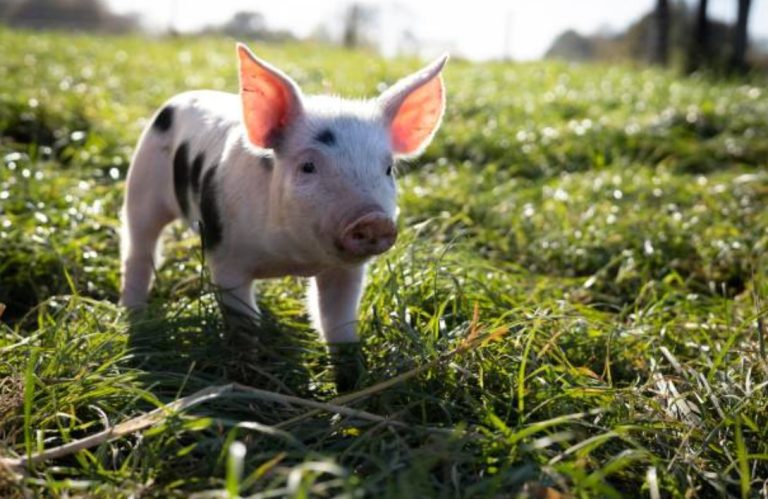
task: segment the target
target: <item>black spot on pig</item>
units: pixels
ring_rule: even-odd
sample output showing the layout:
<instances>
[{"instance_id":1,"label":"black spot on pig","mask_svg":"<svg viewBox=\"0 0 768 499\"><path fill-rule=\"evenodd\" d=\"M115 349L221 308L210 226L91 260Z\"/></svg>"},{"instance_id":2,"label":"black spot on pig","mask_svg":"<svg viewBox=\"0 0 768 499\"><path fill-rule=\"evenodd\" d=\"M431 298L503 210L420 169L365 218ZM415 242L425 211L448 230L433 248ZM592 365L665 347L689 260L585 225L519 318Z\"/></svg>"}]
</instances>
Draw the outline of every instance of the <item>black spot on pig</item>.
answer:
<instances>
[{"instance_id":1,"label":"black spot on pig","mask_svg":"<svg viewBox=\"0 0 768 499\"><path fill-rule=\"evenodd\" d=\"M274 166L274 158L271 156L262 156L260 160L261 164L264 168L268 170L272 170Z\"/></svg>"},{"instance_id":2,"label":"black spot on pig","mask_svg":"<svg viewBox=\"0 0 768 499\"><path fill-rule=\"evenodd\" d=\"M201 173L205 158L204 152L200 152L195 158L192 165L190 176L190 181L193 192L196 198L200 191Z\"/></svg>"},{"instance_id":3,"label":"black spot on pig","mask_svg":"<svg viewBox=\"0 0 768 499\"><path fill-rule=\"evenodd\" d=\"M161 110L157 115L153 123L152 127L156 130L160 132L165 132L171 128L173 121L174 110L172 106L168 105Z\"/></svg>"},{"instance_id":4,"label":"black spot on pig","mask_svg":"<svg viewBox=\"0 0 768 499\"><path fill-rule=\"evenodd\" d=\"M282 148L285 137L284 131L280 129L272 130L267 138L267 143L269 144L269 148L278 153L282 150Z\"/></svg>"},{"instance_id":5,"label":"black spot on pig","mask_svg":"<svg viewBox=\"0 0 768 499\"><path fill-rule=\"evenodd\" d=\"M173 161L173 172L174 190L179 206L184 217L187 217L189 212L189 201L188 197L189 177L188 152L188 146L185 141L176 150Z\"/></svg>"},{"instance_id":6,"label":"black spot on pig","mask_svg":"<svg viewBox=\"0 0 768 499\"><path fill-rule=\"evenodd\" d=\"M213 251L222 240L223 229L219 209L216 200L217 190L214 177L217 169L217 165L212 165L205 173L202 180L200 204L200 208L202 221L201 233L203 240L204 247L206 251Z\"/></svg>"},{"instance_id":7,"label":"black spot on pig","mask_svg":"<svg viewBox=\"0 0 768 499\"><path fill-rule=\"evenodd\" d=\"M325 145L331 146L335 145L336 141L335 135L332 131L328 129L324 129L319 133L315 136L315 140Z\"/></svg>"}]
</instances>

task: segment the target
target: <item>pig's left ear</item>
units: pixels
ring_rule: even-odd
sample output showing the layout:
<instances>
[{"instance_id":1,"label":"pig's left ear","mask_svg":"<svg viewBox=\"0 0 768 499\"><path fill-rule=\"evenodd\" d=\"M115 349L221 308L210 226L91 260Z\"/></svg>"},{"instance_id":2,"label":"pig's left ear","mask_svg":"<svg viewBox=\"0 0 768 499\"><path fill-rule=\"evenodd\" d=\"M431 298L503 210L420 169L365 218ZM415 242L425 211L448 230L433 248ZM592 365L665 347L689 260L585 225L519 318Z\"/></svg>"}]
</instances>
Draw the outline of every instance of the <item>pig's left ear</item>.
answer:
<instances>
[{"instance_id":1,"label":"pig's left ear","mask_svg":"<svg viewBox=\"0 0 768 499\"><path fill-rule=\"evenodd\" d=\"M391 142L395 154L401 156L416 156L429 144L441 121L445 106L444 88L441 75L441 71L448 59L447 53L421 70L402 79L384 92L378 99L389 127Z\"/></svg>"},{"instance_id":2,"label":"pig's left ear","mask_svg":"<svg viewBox=\"0 0 768 499\"><path fill-rule=\"evenodd\" d=\"M244 122L250 141L259 148L272 148L276 147L285 129L302 111L301 92L297 84L284 73L258 58L244 44L237 44L237 50L239 59L240 93L242 101Z\"/></svg>"}]
</instances>

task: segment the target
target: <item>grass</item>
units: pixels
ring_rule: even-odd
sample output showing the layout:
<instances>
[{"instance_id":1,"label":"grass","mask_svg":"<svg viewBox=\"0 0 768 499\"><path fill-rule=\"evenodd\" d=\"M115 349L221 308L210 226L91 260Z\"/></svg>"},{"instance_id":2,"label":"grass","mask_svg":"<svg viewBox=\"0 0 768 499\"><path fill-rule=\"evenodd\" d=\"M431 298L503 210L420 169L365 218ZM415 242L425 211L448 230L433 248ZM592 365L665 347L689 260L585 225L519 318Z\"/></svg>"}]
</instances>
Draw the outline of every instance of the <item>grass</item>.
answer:
<instances>
[{"instance_id":1,"label":"grass","mask_svg":"<svg viewBox=\"0 0 768 499\"><path fill-rule=\"evenodd\" d=\"M768 362L766 358L768 279L765 251L768 240L768 96L764 80L718 81L648 69L616 66L570 66L557 63L477 64L453 60L447 69L448 107L445 123L425 157L399 171L402 236L395 248L372 264L360 316L369 390L352 399L335 396L332 366L303 309L303 283L292 278L261 282L258 291L267 316L246 335L225 327L203 268L199 241L179 226L170 232L149 319L133 326L117 305L117 218L128 161L139 132L154 109L171 94L191 88L236 89L234 44L222 39L154 40L66 36L0 30L0 303L6 304L0 323L0 457L22 458L113 429L113 437L95 446L19 469L0 469L0 495L147 497L319 496L426 497L620 497L768 497ZM384 61L368 54L305 45L255 46L256 51L294 76L308 91L367 95L419 65L413 60ZM183 397L196 402L183 409L153 411Z\"/></svg>"}]
</instances>

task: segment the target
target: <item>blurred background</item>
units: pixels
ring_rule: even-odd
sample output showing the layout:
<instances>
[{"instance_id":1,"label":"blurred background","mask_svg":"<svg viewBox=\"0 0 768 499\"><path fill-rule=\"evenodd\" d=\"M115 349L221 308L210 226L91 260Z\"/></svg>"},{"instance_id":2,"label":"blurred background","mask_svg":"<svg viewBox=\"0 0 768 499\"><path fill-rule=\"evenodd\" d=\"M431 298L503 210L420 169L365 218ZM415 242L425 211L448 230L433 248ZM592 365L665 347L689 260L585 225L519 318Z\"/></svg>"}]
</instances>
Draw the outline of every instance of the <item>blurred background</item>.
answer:
<instances>
[{"instance_id":1,"label":"blurred background","mask_svg":"<svg viewBox=\"0 0 768 499\"><path fill-rule=\"evenodd\" d=\"M430 0L408 3L389 0L344 3L303 0L285 0L278 2L239 0L217 0L213 9L211 2L167 0L0 0L0 22L14 27L119 33L139 32L154 37L224 34L235 38L277 42L307 40L373 50L385 56L414 55L428 57L443 51L472 60L528 60L554 58L572 61L633 61L674 66L688 72L704 69L734 73L768 68L768 0L641 0L630 2L607 0L545 0L536 2L479 0L470 3Z\"/></svg>"}]
</instances>

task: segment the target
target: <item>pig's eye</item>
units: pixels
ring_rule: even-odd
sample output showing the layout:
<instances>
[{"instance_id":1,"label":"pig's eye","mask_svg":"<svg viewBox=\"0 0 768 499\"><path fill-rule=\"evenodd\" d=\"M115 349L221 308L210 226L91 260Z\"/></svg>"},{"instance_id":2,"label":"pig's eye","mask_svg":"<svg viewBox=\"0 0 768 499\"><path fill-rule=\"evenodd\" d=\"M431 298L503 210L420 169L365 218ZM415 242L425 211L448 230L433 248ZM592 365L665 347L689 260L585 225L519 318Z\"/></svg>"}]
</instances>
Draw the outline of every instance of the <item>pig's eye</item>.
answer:
<instances>
[{"instance_id":1,"label":"pig's eye","mask_svg":"<svg viewBox=\"0 0 768 499\"><path fill-rule=\"evenodd\" d=\"M301 165L301 170L303 173L310 174L316 173L316 167L314 163L312 162L306 162Z\"/></svg>"}]
</instances>

